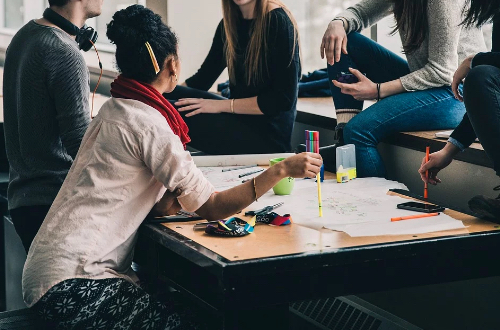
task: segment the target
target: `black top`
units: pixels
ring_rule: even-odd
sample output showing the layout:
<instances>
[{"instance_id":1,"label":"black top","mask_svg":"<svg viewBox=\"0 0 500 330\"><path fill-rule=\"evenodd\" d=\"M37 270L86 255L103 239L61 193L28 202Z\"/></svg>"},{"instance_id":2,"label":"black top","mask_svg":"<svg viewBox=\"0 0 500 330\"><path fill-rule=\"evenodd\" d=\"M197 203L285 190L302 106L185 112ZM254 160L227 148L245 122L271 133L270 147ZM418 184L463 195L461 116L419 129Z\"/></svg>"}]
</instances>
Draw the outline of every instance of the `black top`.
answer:
<instances>
[{"instance_id":1,"label":"black top","mask_svg":"<svg viewBox=\"0 0 500 330\"><path fill-rule=\"evenodd\" d=\"M500 15L497 15L493 21L492 46L492 51L490 52L480 53L475 56L472 62L472 67L480 65L491 65L500 68ZM450 136L466 147L470 146L476 140L476 135L466 112L462 121Z\"/></svg>"},{"instance_id":2,"label":"black top","mask_svg":"<svg viewBox=\"0 0 500 330\"><path fill-rule=\"evenodd\" d=\"M264 115L245 115L245 122L256 127L256 134L263 134L268 136L270 144L276 145L276 152L291 151L291 136L295 119L298 87L301 71L298 43L293 43L294 27L289 17L281 7L270 12L270 23L268 27L268 47L269 51L266 58L267 71L264 67L264 79L254 85L247 85L245 62L246 52L255 20L245 20L240 16L238 26L238 46L236 51L238 60L235 69L235 81L230 82L230 97L238 99L244 98L257 97L258 106ZM222 20L216 31L211 49L204 62L196 74L186 80L186 84L190 87L203 90L208 90L227 66L224 49L225 39L224 24ZM291 57L295 47L293 61Z\"/></svg>"}]
</instances>

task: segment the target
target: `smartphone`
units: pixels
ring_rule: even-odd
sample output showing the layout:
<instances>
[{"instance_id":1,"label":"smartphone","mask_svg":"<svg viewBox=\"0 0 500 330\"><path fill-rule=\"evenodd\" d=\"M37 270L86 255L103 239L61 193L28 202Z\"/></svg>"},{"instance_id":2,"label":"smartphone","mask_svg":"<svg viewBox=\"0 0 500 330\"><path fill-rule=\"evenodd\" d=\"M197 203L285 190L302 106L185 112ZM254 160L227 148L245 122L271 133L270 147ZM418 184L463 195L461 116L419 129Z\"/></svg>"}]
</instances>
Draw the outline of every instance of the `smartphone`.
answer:
<instances>
[{"instance_id":1,"label":"smartphone","mask_svg":"<svg viewBox=\"0 0 500 330\"><path fill-rule=\"evenodd\" d=\"M349 73L341 72L337 75L337 81L341 83L350 84L357 83L358 81L357 77L353 74Z\"/></svg>"},{"instance_id":2,"label":"smartphone","mask_svg":"<svg viewBox=\"0 0 500 330\"><path fill-rule=\"evenodd\" d=\"M417 202L415 202L411 201L413 202L408 202L402 203L397 205L397 208L420 212L429 213L442 212L446 209L445 208L437 205L432 204L428 204Z\"/></svg>"}]
</instances>

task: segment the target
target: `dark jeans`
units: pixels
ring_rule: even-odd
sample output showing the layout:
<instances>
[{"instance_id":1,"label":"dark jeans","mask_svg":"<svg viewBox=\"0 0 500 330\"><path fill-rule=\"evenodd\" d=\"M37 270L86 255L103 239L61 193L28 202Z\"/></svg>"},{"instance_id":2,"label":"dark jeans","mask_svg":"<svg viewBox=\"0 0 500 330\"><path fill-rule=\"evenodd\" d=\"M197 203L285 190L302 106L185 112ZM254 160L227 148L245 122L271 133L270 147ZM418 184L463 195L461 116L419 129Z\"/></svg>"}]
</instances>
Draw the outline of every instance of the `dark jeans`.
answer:
<instances>
[{"instance_id":1,"label":"dark jeans","mask_svg":"<svg viewBox=\"0 0 500 330\"><path fill-rule=\"evenodd\" d=\"M211 155L236 154L275 153L284 151L279 149L265 136L258 133L259 127L248 123L253 121L253 115L243 115L223 113L217 114L199 114L192 117L186 117L184 113L181 114L189 129L189 135L192 141L187 145ZM208 92L182 86L177 86L173 92L163 95L172 103L181 98L198 98L222 100L227 100L224 97Z\"/></svg>"},{"instance_id":2,"label":"dark jeans","mask_svg":"<svg viewBox=\"0 0 500 330\"><path fill-rule=\"evenodd\" d=\"M463 90L464 96L464 102L466 107L467 113L475 132L485 151L493 162L496 173L500 176L500 69L494 66L486 65L479 65L471 70L465 81Z\"/></svg>"},{"instance_id":3,"label":"dark jeans","mask_svg":"<svg viewBox=\"0 0 500 330\"><path fill-rule=\"evenodd\" d=\"M15 229L19 236L27 253L33 240L36 235L48 212L50 208L50 205L38 205L36 206L31 206L21 207L14 209L10 210L10 216L14 225Z\"/></svg>"},{"instance_id":4,"label":"dark jeans","mask_svg":"<svg viewBox=\"0 0 500 330\"><path fill-rule=\"evenodd\" d=\"M346 144L354 144L356 148L356 163L358 177L386 177L386 170L377 148L378 143L397 132L412 131L454 129L461 121L465 112L465 105L455 99L449 86L418 91L408 92L390 96L376 103L355 116L344 128L344 140ZM410 73L407 62L402 58L362 35L356 32L348 34L348 55L342 54L341 61L333 66L328 66L328 72L331 79L336 79L339 72L348 72L349 67L356 68L366 75L372 82L381 83L391 81ZM342 94L340 89L332 85L332 93L336 109L362 109L364 102L355 100L352 96Z\"/></svg>"}]
</instances>

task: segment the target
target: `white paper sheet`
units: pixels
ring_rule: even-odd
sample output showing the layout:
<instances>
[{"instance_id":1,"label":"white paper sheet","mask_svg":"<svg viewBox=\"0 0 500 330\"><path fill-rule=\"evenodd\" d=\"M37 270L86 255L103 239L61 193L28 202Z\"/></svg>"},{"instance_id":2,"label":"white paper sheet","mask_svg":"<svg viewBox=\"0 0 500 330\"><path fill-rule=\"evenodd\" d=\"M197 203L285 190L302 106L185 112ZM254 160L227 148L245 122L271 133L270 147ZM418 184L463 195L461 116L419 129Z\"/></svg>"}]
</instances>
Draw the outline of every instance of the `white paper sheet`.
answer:
<instances>
[{"instance_id":1,"label":"white paper sheet","mask_svg":"<svg viewBox=\"0 0 500 330\"><path fill-rule=\"evenodd\" d=\"M438 231L465 228L462 222L443 214L433 217L391 222L390 218L422 213L405 210L397 209L396 205L409 200L400 197L387 195L388 189L407 189L404 184L379 178L366 178L353 180L347 183L340 184L333 180L325 180L322 184L322 194L323 218L319 217L317 193L317 185L314 179L296 179L294 189L291 195L285 196L275 195L272 190L267 193L249 207L251 209L257 209L284 201L284 205L275 211L280 214L291 213L294 223L318 230L324 228L345 232L353 237L366 236L417 234ZM207 176L213 182L220 186L230 187L241 183L241 179L227 182L227 172L219 174L211 169Z\"/></svg>"},{"instance_id":2,"label":"white paper sheet","mask_svg":"<svg viewBox=\"0 0 500 330\"><path fill-rule=\"evenodd\" d=\"M240 166L257 164L258 165L269 165L269 160L275 158L286 158L295 154L291 153L279 153L277 154L257 154L235 155L206 156L194 156L193 159L195 163L198 167L204 167L233 166L242 165Z\"/></svg>"},{"instance_id":3,"label":"white paper sheet","mask_svg":"<svg viewBox=\"0 0 500 330\"><path fill-rule=\"evenodd\" d=\"M222 172L223 169L235 168L235 166L222 166L220 167L200 167L200 169L206 178L210 181L217 191L221 191L226 190L241 184L243 180L250 179L262 173L262 172L251 174L240 178L239 175L254 172L263 168L258 167L254 167L229 171L225 172Z\"/></svg>"}]
</instances>

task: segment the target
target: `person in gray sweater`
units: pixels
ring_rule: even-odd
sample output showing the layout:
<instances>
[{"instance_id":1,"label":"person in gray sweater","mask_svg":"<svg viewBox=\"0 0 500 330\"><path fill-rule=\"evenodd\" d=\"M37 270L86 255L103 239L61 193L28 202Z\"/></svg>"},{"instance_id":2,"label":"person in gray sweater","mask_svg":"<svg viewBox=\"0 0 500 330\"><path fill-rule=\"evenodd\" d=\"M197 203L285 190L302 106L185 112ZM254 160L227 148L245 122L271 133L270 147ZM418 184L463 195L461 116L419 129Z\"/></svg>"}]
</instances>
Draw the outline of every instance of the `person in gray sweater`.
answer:
<instances>
[{"instance_id":1,"label":"person in gray sweater","mask_svg":"<svg viewBox=\"0 0 500 330\"><path fill-rule=\"evenodd\" d=\"M4 123L6 150L10 168L10 177L8 189L8 201L11 218L27 252L71 166L90 121L89 98L89 72L74 35L69 34L44 17L29 22L19 30L13 38L6 52L3 81ZM68 20L78 28L82 27L87 19L101 14L102 0L49 0L50 9Z\"/></svg>"},{"instance_id":2,"label":"person in gray sweater","mask_svg":"<svg viewBox=\"0 0 500 330\"><path fill-rule=\"evenodd\" d=\"M331 87L338 121L336 130L346 143L352 143L356 146L357 172L360 177L386 177L386 170L377 149L378 142L397 132L406 131L437 130L455 128L460 122L465 112L465 106L454 97L451 87L454 73L460 63L469 56L487 50L480 28L461 26L466 0L364 0L336 16L330 23L322 40L321 55L327 59L329 76L332 81ZM373 25L388 15L393 15L396 22L395 32L400 33L406 60L357 32ZM364 100L378 100L375 104L362 111Z\"/></svg>"}]
</instances>

